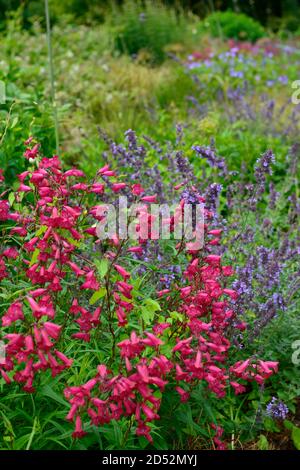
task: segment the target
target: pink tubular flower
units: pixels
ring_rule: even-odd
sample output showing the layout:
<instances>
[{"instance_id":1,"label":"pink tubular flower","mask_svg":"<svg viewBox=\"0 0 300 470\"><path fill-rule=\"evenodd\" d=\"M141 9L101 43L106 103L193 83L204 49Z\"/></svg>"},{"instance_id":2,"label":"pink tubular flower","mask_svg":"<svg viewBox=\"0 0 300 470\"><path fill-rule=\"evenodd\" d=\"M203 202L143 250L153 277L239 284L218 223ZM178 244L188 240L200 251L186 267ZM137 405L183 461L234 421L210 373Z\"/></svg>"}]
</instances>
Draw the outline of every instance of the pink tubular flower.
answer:
<instances>
[{"instance_id":1,"label":"pink tubular flower","mask_svg":"<svg viewBox=\"0 0 300 470\"><path fill-rule=\"evenodd\" d=\"M100 285L95 276L94 271L90 271L85 275L86 281L81 285L80 289L84 289L99 290L100 286Z\"/></svg>"},{"instance_id":2,"label":"pink tubular flower","mask_svg":"<svg viewBox=\"0 0 300 470\"><path fill-rule=\"evenodd\" d=\"M161 335L164 331L166 329L171 327L170 323L158 323L153 326L153 331L155 335Z\"/></svg>"},{"instance_id":3,"label":"pink tubular flower","mask_svg":"<svg viewBox=\"0 0 300 470\"><path fill-rule=\"evenodd\" d=\"M64 173L64 177L72 177L70 176L77 177L85 177L85 176L84 172L75 168L68 170L65 172Z\"/></svg>"},{"instance_id":4,"label":"pink tubular flower","mask_svg":"<svg viewBox=\"0 0 300 470\"><path fill-rule=\"evenodd\" d=\"M83 431L82 424L82 422L80 416L77 416L75 422L75 430L72 434L72 437L75 438L81 438L87 434L87 433Z\"/></svg>"},{"instance_id":5,"label":"pink tubular flower","mask_svg":"<svg viewBox=\"0 0 300 470\"><path fill-rule=\"evenodd\" d=\"M11 382L10 378L9 377L5 371L5 369L4 371L1 367L0 369L0 372L2 376L2 377L6 383L7 384L9 385Z\"/></svg>"},{"instance_id":6,"label":"pink tubular flower","mask_svg":"<svg viewBox=\"0 0 300 470\"><path fill-rule=\"evenodd\" d=\"M147 338L143 340L143 344L156 348L164 344L163 341L158 338L153 334L149 332L145 332L145 334L147 337Z\"/></svg>"},{"instance_id":7,"label":"pink tubular flower","mask_svg":"<svg viewBox=\"0 0 300 470\"><path fill-rule=\"evenodd\" d=\"M240 361L234 365L231 369L234 374L238 376L242 376L242 374L246 371L250 364L250 359L246 359L248 360L242 361L244 362Z\"/></svg>"},{"instance_id":8,"label":"pink tubular flower","mask_svg":"<svg viewBox=\"0 0 300 470\"><path fill-rule=\"evenodd\" d=\"M278 372L278 362L272 361L265 361L259 360L258 363L258 369L264 377L265 378L267 378L271 376L274 372Z\"/></svg>"},{"instance_id":9,"label":"pink tubular flower","mask_svg":"<svg viewBox=\"0 0 300 470\"><path fill-rule=\"evenodd\" d=\"M103 185L105 184L98 183L93 183L89 189L89 192L92 193L99 194L103 194L105 186Z\"/></svg>"},{"instance_id":10,"label":"pink tubular flower","mask_svg":"<svg viewBox=\"0 0 300 470\"><path fill-rule=\"evenodd\" d=\"M153 443L153 440L150 434L151 428L145 424L143 423L145 422L140 421L136 430L136 435L139 436L143 436L151 443Z\"/></svg>"},{"instance_id":11,"label":"pink tubular flower","mask_svg":"<svg viewBox=\"0 0 300 470\"><path fill-rule=\"evenodd\" d=\"M2 256L4 256L8 258L14 259L14 261L17 257L18 259L19 253L18 251L14 246L3 251Z\"/></svg>"},{"instance_id":12,"label":"pink tubular flower","mask_svg":"<svg viewBox=\"0 0 300 470\"><path fill-rule=\"evenodd\" d=\"M171 292L170 291L169 289L164 289L162 290L157 292L158 297L161 297Z\"/></svg>"},{"instance_id":13,"label":"pink tubular flower","mask_svg":"<svg viewBox=\"0 0 300 470\"><path fill-rule=\"evenodd\" d=\"M237 323L235 326L236 328L242 331L243 331L247 328L247 324L244 322L239 322L241 323Z\"/></svg>"},{"instance_id":14,"label":"pink tubular flower","mask_svg":"<svg viewBox=\"0 0 300 470\"><path fill-rule=\"evenodd\" d=\"M109 170L105 170L107 171L102 172L102 175L108 177L116 176L116 175L115 171Z\"/></svg>"},{"instance_id":15,"label":"pink tubular flower","mask_svg":"<svg viewBox=\"0 0 300 470\"><path fill-rule=\"evenodd\" d=\"M56 340L57 340L60 334L61 330L62 327L51 322L45 322L43 326L48 335L52 338Z\"/></svg>"},{"instance_id":16,"label":"pink tubular flower","mask_svg":"<svg viewBox=\"0 0 300 470\"><path fill-rule=\"evenodd\" d=\"M222 436L224 432L224 429L220 426L213 423L211 423L211 428L215 431L215 435L213 439L214 443L216 446L216 450L226 450L227 448L227 447L226 443L222 442L220 439Z\"/></svg>"},{"instance_id":17,"label":"pink tubular flower","mask_svg":"<svg viewBox=\"0 0 300 470\"><path fill-rule=\"evenodd\" d=\"M15 234L21 237L25 237L27 235L27 231L25 227L15 227L10 230L10 234L13 235Z\"/></svg>"},{"instance_id":18,"label":"pink tubular flower","mask_svg":"<svg viewBox=\"0 0 300 470\"><path fill-rule=\"evenodd\" d=\"M76 334L72 334L72 338L78 339L86 342L90 342L90 340L91 338L89 333L74 333Z\"/></svg>"},{"instance_id":19,"label":"pink tubular flower","mask_svg":"<svg viewBox=\"0 0 300 470\"><path fill-rule=\"evenodd\" d=\"M186 391L182 388L178 386L176 387L175 388L175 389L178 393L180 396L180 400L181 402L185 402L189 400L190 396L190 393Z\"/></svg>"},{"instance_id":20,"label":"pink tubular flower","mask_svg":"<svg viewBox=\"0 0 300 470\"><path fill-rule=\"evenodd\" d=\"M48 316L49 312L51 317L51 308L42 304L41 302L37 303L32 297L28 296L27 295L27 299L30 306L32 310L33 314L36 318L40 318L44 315Z\"/></svg>"},{"instance_id":21,"label":"pink tubular flower","mask_svg":"<svg viewBox=\"0 0 300 470\"><path fill-rule=\"evenodd\" d=\"M118 238L117 234L114 234L111 236L111 240L114 246L119 246L120 242L119 238Z\"/></svg>"},{"instance_id":22,"label":"pink tubular flower","mask_svg":"<svg viewBox=\"0 0 300 470\"><path fill-rule=\"evenodd\" d=\"M228 295L234 300L238 298L238 293L235 291L234 290L225 288L224 290L223 288L223 292Z\"/></svg>"},{"instance_id":23,"label":"pink tubular flower","mask_svg":"<svg viewBox=\"0 0 300 470\"><path fill-rule=\"evenodd\" d=\"M218 266L220 265L221 257L217 255L208 255L205 259L205 260L209 265L214 266Z\"/></svg>"},{"instance_id":24,"label":"pink tubular flower","mask_svg":"<svg viewBox=\"0 0 300 470\"><path fill-rule=\"evenodd\" d=\"M47 293L47 289L43 288L40 288L29 292L30 296L35 299L36 298L41 296Z\"/></svg>"},{"instance_id":25,"label":"pink tubular flower","mask_svg":"<svg viewBox=\"0 0 300 470\"><path fill-rule=\"evenodd\" d=\"M128 248L128 250L127 251L132 253L141 254L143 253L143 248L140 246L136 246Z\"/></svg>"},{"instance_id":26,"label":"pink tubular flower","mask_svg":"<svg viewBox=\"0 0 300 470\"><path fill-rule=\"evenodd\" d=\"M31 192L32 190L33 189L29 186L22 183L21 183L18 189L16 190L19 192Z\"/></svg>"},{"instance_id":27,"label":"pink tubular flower","mask_svg":"<svg viewBox=\"0 0 300 470\"><path fill-rule=\"evenodd\" d=\"M152 421L156 419L159 419L159 416L148 406L142 403L141 408L144 413L146 417L146 421Z\"/></svg>"},{"instance_id":28,"label":"pink tubular flower","mask_svg":"<svg viewBox=\"0 0 300 470\"><path fill-rule=\"evenodd\" d=\"M126 298L131 299L132 297L131 292L133 288L134 287L124 281L117 281L116 285L118 289Z\"/></svg>"},{"instance_id":29,"label":"pink tubular flower","mask_svg":"<svg viewBox=\"0 0 300 470\"><path fill-rule=\"evenodd\" d=\"M116 310L116 314L118 319L118 326L123 326L127 325L128 321L126 313L124 309L120 306L118 306Z\"/></svg>"},{"instance_id":30,"label":"pink tubular flower","mask_svg":"<svg viewBox=\"0 0 300 470\"><path fill-rule=\"evenodd\" d=\"M175 347L173 347L173 352L180 351L190 351L190 347L189 346L193 338L192 336L188 338L187 339L178 341Z\"/></svg>"},{"instance_id":31,"label":"pink tubular flower","mask_svg":"<svg viewBox=\"0 0 300 470\"><path fill-rule=\"evenodd\" d=\"M5 327L11 325L11 323L15 322L18 320L24 320L23 307L21 303L22 302L16 302L12 304L11 304L7 311L7 312L2 318L2 326Z\"/></svg>"},{"instance_id":32,"label":"pink tubular flower","mask_svg":"<svg viewBox=\"0 0 300 470\"><path fill-rule=\"evenodd\" d=\"M24 153L24 157L28 160L34 159L38 156L39 148L39 144L37 144L32 147L33 148L27 147L27 148Z\"/></svg>"},{"instance_id":33,"label":"pink tubular flower","mask_svg":"<svg viewBox=\"0 0 300 470\"><path fill-rule=\"evenodd\" d=\"M181 298L183 298L187 296L191 293L192 289L191 285L180 289L181 294Z\"/></svg>"},{"instance_id":34,"label":"pink tubular flower","mask_svg":"<svg viewBox=\"0 0 300 470\"><path fill-rule=\"evenodd\" d=\"M0 221L4 221L8 219L9 217L9 206L8 201L4 200L0 200Z\"/></svg>"},{"instance_id":35,"label":"pink tubular flower","mask_svg":"<svg viewBox=\"0 0 300 470\"><path fill-rule=\"evenodd\" d=\"M225 277L226 276L232 276L234 273L234 271L232 267L230 266L224 266L222 267L222 271Z\"/></svg>"},{"instance_id":36,"label":"pink tubular flower","mask_svg":"<svg viewBox=\"0 0 300 470\"><path fill-rule=\"evenodd\" d=\"M130 278L130 273L127 272L124 268L117 264L114 264L114 267L117 271L124 279L125 281Z\"/></svg>"},{"instance_id":37,"label":"pink tubular flower","mask_svg":"<svg viewBox=\"0 0 300 470\"><path fill-rule=\"evenodd\" d=\"M151 203L155 203L157 200L157 196L155 195L151 195L153 196L145 196L141 198L142 201Z\"/></svg>"},{"instance_id":38,"label":"pink tubular flower","mask_svg":"<svg viewBox=\"0 0 300 470\"><path fill-rule=\"evenodd\" d=\"M136 195L137 196L138 196L144 193L145 191L143 187L139 184L134 184L131 189L132 194Z\"/></svg>"},{"instance_id":39,"label":"pink tubular flower","mask_svg":"<svg viewBox=\"0 0 300 470\"><path fill-rule=\"evenodd\" d=\"M234 389L236 395L241 394L239 393L244 393L246 391L246 387L245 386L238 383L234 381L231 381L230 384Z\"/></svg>"},{"instance_id":40,"label":"pink tubular flower","mask_svg":"<svg viewBox=\"0 0 300 470\"><path fill-rule=\"evenodd\" d=\"M64 354L57 350L55 350L55 353L58 359L63 362L63 363L68 369L73 363L73 359L71 359L67 358Z\"/></svg>"},{"instance_id":41,"label":"pink tubular flower","mask_svg":"<svg viewBox=\"0 0 300 470\"><path fill-rule=\"evenodd\" d=\"M107 171L109 170L109 165L106 164L104 167L100 168L97 172L98 175L102 175L103 174Z\"/></svg>"},{"instance_id":42,"label":"pink tubular flower","mask_svg":"<svg viewBox=\"0 0 300 470\"><path fill-rule=\"evenodd\" d=\"M72 185L71 188L73 191L87 191L88 187L88 185L84 183L79 183Z\"/></svg>"},{"instance_id":43,"label":"pink tubular flower","mask_svg":"<svg viewBox=\"0 0 300 470\"><path fill-rule=\"evenodd\" d=\"M24 143L25 145L29 145L33 140L33 136L29 136L29 137Z\"/></svg>"},{"instance_id":44,"label":"pink tubular flower","mask_svg":"<svg viewBox=\"0 0 300 470\"><path fill-rule=\"evenodd\" d=\"M75 274L79 277L80 276L82 276L86 273L80 268L79 268L77 264L73 262L69 261L67 262L69 263L67 263Z\"/></svg>"},{"instance_id":45,"label":"pink tubular flower","mask_svg":"<svg viewBox=\"0 0 300 470\"><path fill-rule=\"evenodd\" d=\"M118 192L127 187L126 183L113 183L111 188L113 192Z\"/></svg>"},{"instance_id":46,"label":"pink tubular flower","mask_svg":"<svg viewBox=\"0 0 300 470\"><path fill-rule=\"evenodd\" d=\"M209 235L220 236L223 230L221 229L215 229L208 231L208 233Z\"/></svg>"}]
</instances>

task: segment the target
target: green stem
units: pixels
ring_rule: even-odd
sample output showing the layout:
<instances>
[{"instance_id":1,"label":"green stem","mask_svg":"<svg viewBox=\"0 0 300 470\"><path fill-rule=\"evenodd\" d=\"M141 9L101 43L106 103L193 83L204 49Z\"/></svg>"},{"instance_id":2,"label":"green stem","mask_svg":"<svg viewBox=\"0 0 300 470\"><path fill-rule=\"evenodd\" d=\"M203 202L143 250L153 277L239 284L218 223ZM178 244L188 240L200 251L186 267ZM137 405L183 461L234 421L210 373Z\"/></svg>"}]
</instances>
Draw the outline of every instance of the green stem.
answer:
<instances>
[{"instance_id":1,"label":"green stem","mask_svg":"<svg viewBox=\"0 0 300 470\"><path fill-rule=\"evenodd\" d=\"M223 34L222 28L221 26L218 18L216 18L217 20L217 22L219 34L220 39L222 40L224 39ZM213 0L209 0L209 5L212 13L215 13L216 11L214 6L214 2Z\"/></svg>"},{"instance_id":2,"label":"green stem","mask_svg":"<svg viewBox=\"0 0 300 470\"><path fill-rule=\"evenodd\" d=\"M52 101L53 114L55 129L56 151L57 155L59 155L59 133L58 116L55 95L55 85L54 74L53 57L51 39L51 27L50 22L49 5L48 0L45 0L45 12L46 18L47 40L48 52L49 64L49 68L51 87L51 103Z\"/></svg>"}]
</instances>

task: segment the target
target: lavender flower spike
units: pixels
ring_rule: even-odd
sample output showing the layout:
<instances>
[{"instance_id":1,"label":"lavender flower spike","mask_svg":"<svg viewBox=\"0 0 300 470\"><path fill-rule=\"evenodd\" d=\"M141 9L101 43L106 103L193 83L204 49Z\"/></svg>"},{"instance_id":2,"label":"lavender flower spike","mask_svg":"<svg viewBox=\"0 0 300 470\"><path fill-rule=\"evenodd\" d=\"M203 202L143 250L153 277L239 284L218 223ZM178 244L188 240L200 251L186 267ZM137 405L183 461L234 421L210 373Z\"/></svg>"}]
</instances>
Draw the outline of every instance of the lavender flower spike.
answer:
<instances>
[{"instance_id":1,"label":"lavender flower spike","mask_svg":"<svg viewBox=\"0 0 300 470\"><path fill-rule=\"evenodd\" d=\"M289 410L285 403L275 397L272 397L272 399L266 408L266 414L270 417L274 419L280 420L284 420L289 412Z\"/></svg>"},{"instance_id":2,"label":"lavender flower spike","mask_svg":"<svg viewBox=\"0 0 300 470\"><path fill-rule=\"evenodd\" d=\"M197 145L192 147L193 150L199 155L203 158L207 159L208 162L211 167L215 167L226 172L227 170L226 164L223 158L218 157L213 149L209 147L206 147Z\"/></svg>"}]
</instances>

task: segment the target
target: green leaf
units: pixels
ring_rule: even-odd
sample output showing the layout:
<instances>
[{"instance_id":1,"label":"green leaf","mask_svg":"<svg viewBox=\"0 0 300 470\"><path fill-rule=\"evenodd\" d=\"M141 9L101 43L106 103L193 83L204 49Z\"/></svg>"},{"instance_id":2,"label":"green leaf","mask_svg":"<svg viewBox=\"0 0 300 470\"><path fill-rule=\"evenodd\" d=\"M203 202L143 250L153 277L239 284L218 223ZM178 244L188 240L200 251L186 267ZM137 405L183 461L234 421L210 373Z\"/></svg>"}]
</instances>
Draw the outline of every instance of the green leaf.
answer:
<instances>
[{"instance_id":1,"label":"green leaf","mask_svg":"<svg viewBox=\"0 0 300 470\"><path fill-rule=\"evenodd\" d=\"M279 429L275 421L269 417L266 417L264 421L264 427L266 431L271 432L279 432Z\"/></svg>"},{"instance_id":2,"label":"green leaf","mask_svg":"<svg viewBox=\"0 0 300 470\"><path fill-rule=\"evenodd\" d=\"M262 434L259 436L258 445L259 450L268 450L269 448L269 444L267 439L265 435Z\"/></svg>"},{"instance_id":3,"label":"green leaf","mask_svg":"<svg viewBox=\"0 0 300 470\"><path fill-rule=\"evenodd\" d=\"M99 299L103 298L106 294L106 289L104 288L100 288L98 291L94 292L94 293L90 299L89 302L90 306L91 305L95 304Z\"/></svg>"},{"instance_id":4,"label":"green leaf","mask_svg":"<svg viewBox=\"0 0 300 470\"><path fill-rule=\"evenodd\" d=\"M19 119L17 115L16 117L13 118L11 125L11 129L13 129L16 125L17 124Z\"/></svg>"},{"instance_id":5,"label":"green leaf","mask_svg":"<svg viewBox=\"0 0 300 470\"><path fill-rule=\"evenodd\" d=\"M37 262L40 251L38 248L36 248L33 253L30 263L30 266L34 265Z\"/></svg>"},{"instance_id":6,"label":"green leaf","mask_svg":"<svg viewBox=\"0 0 300 470\"><path fill-rule=\"evenodd\" d=\"M165 355L167 357L172 354L172 349L175 345L175 342L169 343L171 342L166 342L166 343L161 346L160 345L160 350L161 354Z\"/></svg>"},{"instance_id":7,"label":"green leaf","mask_svg":"<svg viewBox=\"0 0 300 470\"><path fill-rule=\"evenodd\" d=\"M181 322L183 322L184 318L183 314L182 314L178 312L175 311L170 313L170 317L175 320L177 320Z\"/></svg>"},{"instance_id":8,"label":"green leaf","mask_svg":"<svg viewBox=\"0 0 300 470\"><path fill-rule=\"evenodd\" d=\"M152 310L145 306L142 306L141 308L142 318L145 324L146 325L150 324L153 320L154 319L155 311Z\"/></svg>"},{"instance_id":9,"label":"green leaf","mask_svg":"<svg viewBox=\"0 0 300 470\"><path fill-rule=\"evenodd\" d=\"M296 426L294 426L292 432L292 439L295 446L297 450L300 450L300 428Z\"/></svg>"},{"instance_id":10,"label":"green leaf","mask_svg":"<svg viewBox=\"0 0 300 470\"><path fill-rule=\"evenodd\" d=\"M8 197L8 199L10 207L12 206L15 200L15 194L12 192L11 192Z\"/></svg>"},{"instance_id":11,"label":"green leaf","mask_svg":"<svg viewBox=\"0 0 300 470\"><path fill-rule=\"evenodd\" d=\"M146 305L148 309L154 312L158 311L162 311L161 310L160 304L156 301L152 299L148 298L145 301Z\"/></svg>"},{"instance_id":12,"label":"green leaf","mask_svg":"<svg viewBox=\"0 0 300 470\"><path fill-rule=\"evenodd\" d=\"M29 437L28 442L26 446L26 450L30 450L35 433L36 434L38 423L38 418L36 417L35 416L34 420L31 433Z\"/></svg>"},{"instance_id":13,"label":"green leaf","mask_svg":"<svg viewBox=\"0 0 300 470\"><path fill-rule=\"evenodd\" d=\"M40 227L35 234L35 236L39 237L41 235L46 232L46 231L48 227L44 225Z\"/></svg>"},{"instance_id":14,"label":"green leaf","mask_svg":"<svg viewBox=\"0 0 300 470\"><path fill-rule=\"evenodd\" d=\"M94 261L95 264L98 272L101 278L103 278L106 274L108 270L109 264L107 259L103 258L101 261L97 260Z\"/></svg>"},{"instance_id":15,"label":"green leaf","mask_svg":"<svg viewBox=\"0 0 300 470\"><path fill-rule=\"evenodd\" d=\"M43 395L50 398L58 403L67 407L68 406L68 402L67 401L63 399L61 395L56 393L50 386L51 385L45 385L42 389L42 391Z\"/></svg>"},{"instance_id":16,"label":"green leaf","mask_svg":"<svg viewBox=\"0 0 300 470\"><path fill-rule=\"evenodd\" d=\"M286 429L291 430L293 429L294 425L291 421L287 420L284 420L284 425Z\"/></svg>"},{"instance_id":17,"label":"green leaf","mask_svg":"<svg viewBox=\"0 0 300 470\"><path fill-rule=\"evenodd\" d=\"M142 283L142 278L138 278L133 280L132 279L131 283L134 287L136 290L140 290L139 289Z\"/></svg>"},{"instance_id":18,"label":"green leaf","mask_svg":"<svg viewBox=\"0 0 300 470\"><path fill-rule=\"evenodd\" d=\"M67 241L71 244L78 248L81 246L81 242L78 240L76 240L70 237L66 237Z\"/></svg>"}]
</instances>

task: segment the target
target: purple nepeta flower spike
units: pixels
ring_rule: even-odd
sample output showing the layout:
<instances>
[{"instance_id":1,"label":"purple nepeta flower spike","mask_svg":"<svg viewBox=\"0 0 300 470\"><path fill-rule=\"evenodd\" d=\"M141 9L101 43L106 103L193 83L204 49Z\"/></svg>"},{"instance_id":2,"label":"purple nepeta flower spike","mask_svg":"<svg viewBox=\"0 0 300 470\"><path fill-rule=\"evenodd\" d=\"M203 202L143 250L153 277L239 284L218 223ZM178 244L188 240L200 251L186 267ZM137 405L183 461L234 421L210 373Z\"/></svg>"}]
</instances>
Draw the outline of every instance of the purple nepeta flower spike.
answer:
<instances>
[{"instance_id":1,"label":"purple nepeta flower spike","mask_svg":"<svg viewBox=\"0 0 300 470\"><path fill-rule=\"evenodd\" d=\"M256 177L258 181L264 180L264 175L267 174L271 175L272 174L272 170L271 165L275 163L275 156L272 151L273 150L267 150L257 161L257 163L255 167L255 177Z\"/></svg>"},{"instance_id":2,"label":"purple nepeta flower spike","mask_svg":"<svg viewBox=\"0 0 300 470\"><path fill-rule=\"evenodd\" d=\"M210 184L206 192L205 193L205 200L207 208L211 209L215 212L217 208L219 200L219 197L222 190L222 185L217 183L214 183Z\"/></svg>"},{"instance_id":3,"label":"purple nepeta flower spike","mask_svg":"<svg viewBox=\"0 0 300 470\"><path fill-rule=\"evenodd\" d=\"M272 399L269 403L266 408L266 414L270 417L274 419L280 420L284 420L288 414L289 410L287 406L284 402L280 400L275 397L272 397Z\"/></svg>"},{"instance_id":4,"label":"purple nepeta flower spike","mask_svg":"<svg viewBox=\"0 0 300 470\"><path fill-rule=\"evenodd\" d=\"M207 160L210 165L210 166L215 167L227 173L227 169L226 164L223 158L218 157L215 152L211 147L206 147L197 145L192 147L193 150L203 158L207 159Z\"/></svg>"}]
</instances>

